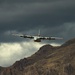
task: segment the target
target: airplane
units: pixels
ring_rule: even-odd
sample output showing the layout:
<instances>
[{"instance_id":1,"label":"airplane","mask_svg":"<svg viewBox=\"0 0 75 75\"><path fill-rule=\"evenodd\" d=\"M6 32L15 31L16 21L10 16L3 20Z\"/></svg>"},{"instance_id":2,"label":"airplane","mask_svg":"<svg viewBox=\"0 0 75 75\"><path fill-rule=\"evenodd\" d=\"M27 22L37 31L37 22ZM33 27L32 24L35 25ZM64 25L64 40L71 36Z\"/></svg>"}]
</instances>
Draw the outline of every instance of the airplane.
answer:
<instances>
[{"instance_id":1,"label":"airplane","mask_svg":"<svg viewBox=\"0 0 75 75\"><path fill-rule=\"evenodd\" d=\"M34 36L22 34L13 34L13 35L25 38L29 38L34 40L34 42L41 42L41 40L59 40L64 38L54 37L42 37L40 34L40 29L39 32L37 36Z\"/></svg>"}]
</instances>

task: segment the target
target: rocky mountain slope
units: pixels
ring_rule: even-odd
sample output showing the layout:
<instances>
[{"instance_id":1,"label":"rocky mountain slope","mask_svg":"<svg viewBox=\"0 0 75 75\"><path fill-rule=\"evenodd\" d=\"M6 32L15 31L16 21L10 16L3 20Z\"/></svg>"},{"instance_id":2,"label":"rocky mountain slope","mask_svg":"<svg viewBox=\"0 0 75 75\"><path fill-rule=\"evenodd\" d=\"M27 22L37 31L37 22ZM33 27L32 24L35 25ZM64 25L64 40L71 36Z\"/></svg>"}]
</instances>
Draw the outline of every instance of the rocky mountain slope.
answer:
<instances>
[{"instance_id":1,"label":"rocky mountain slope","mask_svg":"<svg viewBox=\"0 0 75 75\"><path fill-rule=\"evenodd\" d=\"M75 39L73 39L66 42L66 43L59 47L54 47L50 45L45 45L38 50L38 52L37 52L33 55L30 57L19 60L21 61L14 62L16 63L11 66L6 68L4 68L0 67L0 75L75 75Z\"/></svg>"}]
</instances>

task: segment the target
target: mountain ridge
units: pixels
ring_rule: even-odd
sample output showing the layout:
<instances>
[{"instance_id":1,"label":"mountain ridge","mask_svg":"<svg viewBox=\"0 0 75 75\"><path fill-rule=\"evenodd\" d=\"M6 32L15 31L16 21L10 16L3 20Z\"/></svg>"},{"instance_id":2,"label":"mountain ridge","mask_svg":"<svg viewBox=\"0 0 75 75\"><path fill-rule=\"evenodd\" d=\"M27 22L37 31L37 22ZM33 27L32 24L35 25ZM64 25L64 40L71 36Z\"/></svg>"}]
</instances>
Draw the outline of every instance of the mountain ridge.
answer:
<instances>
[{"instance_id":1,"label":"mountain ridge","mask_svg":"<svg viewBox=\"0 0 75 75\"><path fill-rule=\"evenodd\" d=\"M73 44L75 44L75 38L71 39L65 42L62 46L67 46Z\"/></svg>"},{"instance_id":2,"label":"mountain ridge","mask_svg":"<svg viewBox=\"0 0 75 75\"><path fill-rule=\"evenodd\" d=\"M0 75L75 75L75 57L74 59L75 55L75 39L72 39L68 41L59 47L54 47L48 44L43 46L34 54L30 57L19 60L21 61L16 61L12 66L5 68L0 67Z\"/></svg>"}]
</instances>

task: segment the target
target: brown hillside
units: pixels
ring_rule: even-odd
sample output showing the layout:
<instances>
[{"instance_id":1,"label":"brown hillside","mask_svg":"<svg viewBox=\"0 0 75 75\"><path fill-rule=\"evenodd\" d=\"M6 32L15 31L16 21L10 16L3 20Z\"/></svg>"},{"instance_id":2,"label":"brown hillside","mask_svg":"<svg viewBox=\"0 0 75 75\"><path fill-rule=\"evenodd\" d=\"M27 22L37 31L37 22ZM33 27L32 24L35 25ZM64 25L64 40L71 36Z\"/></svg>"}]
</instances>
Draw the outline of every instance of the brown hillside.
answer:
<instances>
[{"instance_id":1,"label":"brown hillside","mask_svg":"<svg viewBox=\"0 0 75 75\"><path fill-rule=\"evenodd\" d=\"M75 75L75 39L73 39L68 41L60 47L54 47L50 45L46 45L40 48L35 54L30 57L22 59L19 61L18 61L10 67L6 68L1 68L0 66L0 75Z\"/></svg>"}]
</instances>

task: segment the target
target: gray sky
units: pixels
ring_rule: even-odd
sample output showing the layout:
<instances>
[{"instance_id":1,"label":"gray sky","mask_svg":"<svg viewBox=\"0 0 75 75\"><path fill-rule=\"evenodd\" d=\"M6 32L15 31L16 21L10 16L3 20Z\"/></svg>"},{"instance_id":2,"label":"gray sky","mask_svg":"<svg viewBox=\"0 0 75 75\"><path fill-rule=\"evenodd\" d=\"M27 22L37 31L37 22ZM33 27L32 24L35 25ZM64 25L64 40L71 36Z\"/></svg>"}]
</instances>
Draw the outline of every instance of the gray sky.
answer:
<instances>
[{"instance_id":1,"label":"gray sky","mask_svg":"<svg viewBox=\"0 0 75 75\"><path fill-rule=\"evenodd\" d=\"M75 36L75 0L0 0L0 60L1 58L0 63L1 63L0 65L5 66L9 66L8 64L12 65L10 64L10 60L11 58L14 60L11 62L14 62L19 59L29 56L38 50L39 49L35 46L39 44L34 45L36 44L34 44L32 46L32 42L30 40L22 38L11 36L13 35L8 35L13 32L14 33L22 33L32 35L37 35L39 28L41 31L41 35L44 36L48 36L61 37L65 38L63 40L55 41L46 41L42 43L41 44L40 42L39 47L44 44L53 44L51 43L56 44L54 43L59 44L63 43L69 39L74 38ZM14 48L16 43L17 46L19 47L17 48L21 47L21 53L26 53L22 55L24 56L22 56L19 52L20 52L19 50ZM5 57L9 57L10 59L9 59ZM7 63L2 63L5 61ZM25 44L28 43L29 43L29 45ZM3 56L2 54L1 52L3 52ZM10 52L15 51L12 53ZM21 45L24 44L24 46ZM12 56L15 55L14 57ZM21 46L18 46L19 45ZM7 51L9 52L6 52Z\"/></svg>"}]
</instances>

